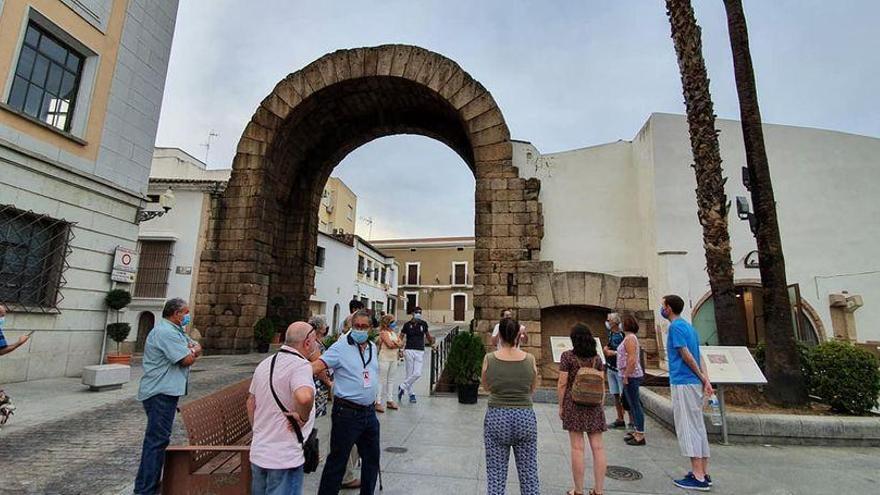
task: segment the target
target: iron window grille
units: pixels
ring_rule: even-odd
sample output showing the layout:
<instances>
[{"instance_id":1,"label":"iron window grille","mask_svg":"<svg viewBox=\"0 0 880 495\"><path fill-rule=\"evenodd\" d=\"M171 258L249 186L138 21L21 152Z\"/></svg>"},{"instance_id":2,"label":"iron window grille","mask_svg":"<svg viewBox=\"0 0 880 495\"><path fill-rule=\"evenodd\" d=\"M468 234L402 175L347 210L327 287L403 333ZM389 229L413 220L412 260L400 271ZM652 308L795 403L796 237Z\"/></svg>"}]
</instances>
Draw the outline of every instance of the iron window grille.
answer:
<instances>
[{"instance_id":1,"label":"iron window grille","mask_svg":"<svg viewBox=\"0 0 880 495\"><path fill-rule=\"evenodd\" d=\"M140 246L138 274L135 282L133 296L141 298L166 298L167 288L171 265L173 241L141 241Z\"/></svg>"},{"instance_id":2,"label":"iron window grille","mask_svg":"<svg viewBox=\"0 0 880 495\"><path fill-rule=\"evenodd\" d=\"M13 308L23 311L53 312L64 298L60 289L67 283L63 273L69 268L67 259L72 250L69 245L74 236L72 227L73 223L28 211L20 210L10 205L0 205L0 300Z\"/></svg>"},{"instance_id":3,"label":"iron window grille","mask_svg":"<svg viewBox=\"0 0 880 495\"><path fill-rule=\"evenodd\" d=\"M32 21L28 25L16 68L7 104L13 108L63 131L69 132L77 93L79 87L83 65L84 57Z\"/></svg>"}]
</instances>

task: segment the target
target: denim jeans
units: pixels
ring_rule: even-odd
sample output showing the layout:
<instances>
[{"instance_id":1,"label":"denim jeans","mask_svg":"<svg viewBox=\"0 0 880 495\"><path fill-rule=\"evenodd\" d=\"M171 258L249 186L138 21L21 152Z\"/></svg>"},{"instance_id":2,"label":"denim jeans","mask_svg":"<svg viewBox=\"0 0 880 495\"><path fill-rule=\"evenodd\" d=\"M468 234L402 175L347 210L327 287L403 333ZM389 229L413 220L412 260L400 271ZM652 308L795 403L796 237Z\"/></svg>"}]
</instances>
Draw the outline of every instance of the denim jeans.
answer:
<instances>
[{"instance_id":1,"label":"denim jeans","mask_svg":"<svg viewBox=\"0 0 880 495\"><path fill-rule=\"evenodd\" d=\"M147 424L144 437L140 464L135 483L134 492L138 494L152 495L158 493L160 480L165 457L165 449L169 443L177 405L179 397L160 394L146 399L142 403L147 416Z\"/></svg>"},{"instance_id":2,"label":"denim jeans","mask_svg":"<svg viewBox=\"0 0 880 495\"><path fill-rule=\"evenodd\" d=\"M266 469L251 463L252 479L252 495L301 495L304 475L303 466L287 469Z\"/></svg>"},{"instance_id":3,"label":"denim jeans","mask_svg":"<svg viewBox=\"0 0 880 495\"><path fill-rule=\"evenodd\" d=\"M624 387L624 394L629 405L633 420L635 424L635 431L642 433L644 432L645 426L644 411L640 399L640 386L643 380L643 377L636 378L630 377L627 384Z\"/></svg>"},{"instance_id":4,"label":"denim jeans","mask_svg":"<svg viewBox=\"0 0 880 495\"><path fill-rule=\"evenodd\" d=\"M361 458L361 495L373 495L379 470L380 450L380 426L373 407L361 410L343 406L334 400L331 418L330 450L322 473L318 495L338 495L352 446L356 445Z\"/></svg>"}]
</instances>

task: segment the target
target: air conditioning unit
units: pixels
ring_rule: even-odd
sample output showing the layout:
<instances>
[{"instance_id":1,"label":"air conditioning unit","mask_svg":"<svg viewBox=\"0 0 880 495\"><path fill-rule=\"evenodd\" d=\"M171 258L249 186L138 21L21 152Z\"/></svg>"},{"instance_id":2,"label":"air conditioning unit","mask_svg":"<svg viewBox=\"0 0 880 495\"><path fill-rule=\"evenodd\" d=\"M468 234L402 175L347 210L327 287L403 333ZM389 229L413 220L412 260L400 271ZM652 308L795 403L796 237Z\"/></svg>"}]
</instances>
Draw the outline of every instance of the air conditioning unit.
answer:
<instances>
[{"instance_id":1,"label":"air conditioning unit","mask_svg":"<svg viewBox=\"0 0 880 495\"><path fill-rule=\"evenodd\" d=\"M332 213L334 208L332 204L329 204L325 206L327 213Z\"/></svg>"}]
</instances>

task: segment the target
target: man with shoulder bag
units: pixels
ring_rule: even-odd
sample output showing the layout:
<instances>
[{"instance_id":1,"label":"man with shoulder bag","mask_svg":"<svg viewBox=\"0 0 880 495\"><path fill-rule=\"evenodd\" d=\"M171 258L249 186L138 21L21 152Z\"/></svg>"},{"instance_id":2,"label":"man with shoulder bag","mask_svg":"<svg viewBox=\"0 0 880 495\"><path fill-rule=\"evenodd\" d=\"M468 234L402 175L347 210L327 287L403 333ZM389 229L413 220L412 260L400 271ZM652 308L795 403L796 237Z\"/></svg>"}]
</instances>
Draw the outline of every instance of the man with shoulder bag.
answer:
<instances>
[{"instance_id":1,"label":"man with shoulder bag","mask_svg":"<svg viewBox=\"0 0 880 495\"><path fill-rule=\"evenodd\" d=\"M252 494L257 495L300 495L302 491L304 473L314 471L318 463L317 438L314 423L315 414L314 407L315 390L311 363L307 358L316 350L317 337L314 329L307 322L294 322L287 329L284 344L277 354L263 360L255 369L247 401L247 409L253 432L250 455L252 478Z\"/></svg>"}]
</instances>

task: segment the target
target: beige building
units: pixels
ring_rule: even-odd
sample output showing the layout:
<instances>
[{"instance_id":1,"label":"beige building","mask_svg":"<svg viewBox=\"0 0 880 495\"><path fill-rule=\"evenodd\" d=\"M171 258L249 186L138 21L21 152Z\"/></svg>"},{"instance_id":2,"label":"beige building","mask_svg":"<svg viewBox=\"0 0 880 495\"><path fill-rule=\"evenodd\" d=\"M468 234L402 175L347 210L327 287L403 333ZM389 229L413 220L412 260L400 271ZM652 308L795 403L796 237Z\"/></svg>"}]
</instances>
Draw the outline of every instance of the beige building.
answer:
<instances>
[{"instance_id":1,"label":"beige building","mask_svg":"<svg viewBox=\"0 0 880 495\"><path fill-rule=\"evenodd\" d=\"M83 367L100 363L106 324L114 319L103 300L111 287L133 291L133 255L139 240L139 226L149 205L148 182L177 10L177 1L146 2L101 0L0 0L0 235L0 300L9 307L5 329L7 339L16 340L24 332L35 331L26 346L0 360L0 383L78 375Z\"/></svg>"},{"instance_id":2,"label":"beige building","mask_svg":"<svg viewBox=\"0 0 880 495\"><path fill-rule=\"evenodd\" d=\"M444 237L436 238L385 240L375 241L371 243L395 259L400 268L399 295L401 303L397 312L398 319L407 319L415 306L421 307L425 318L432 323L468 323L473 317L473 266L475 242L474 237Z\"/></svg>"},{"instance_id":3,"label":"beige building","mask_svg":"<svg viewBox=\"0 0 880 495\"><path fill-rule=\"evenodd\" d=\"M319 231L328 234L336 233L341 234L353 234L355 230L357 207L357 197L354 193L343 181L336 177L330 177L327 182L323 191L319 213Z\"/></svg>"}]
</instances>

